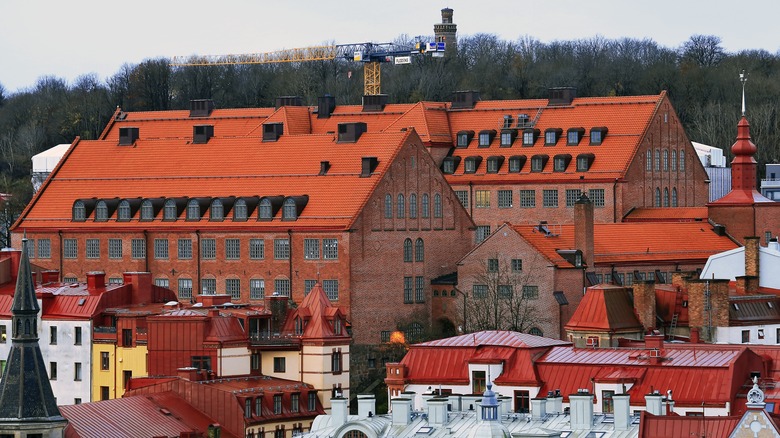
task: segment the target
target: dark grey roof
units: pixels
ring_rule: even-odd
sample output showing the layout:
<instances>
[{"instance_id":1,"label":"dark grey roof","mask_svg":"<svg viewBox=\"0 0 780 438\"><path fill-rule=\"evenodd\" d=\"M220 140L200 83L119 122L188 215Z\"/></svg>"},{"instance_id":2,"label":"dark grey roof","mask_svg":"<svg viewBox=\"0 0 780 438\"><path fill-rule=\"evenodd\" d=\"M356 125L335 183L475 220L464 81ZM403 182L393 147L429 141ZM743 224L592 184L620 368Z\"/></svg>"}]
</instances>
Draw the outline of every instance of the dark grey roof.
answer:
<instances>
[{"instance_id":1,"label":"dark grey roof","mask_svg":"<svg viewBox=\"0 0 780 438\"><path fill-rule=\"evenodd\" d=\"M16 287L11 312L16 312L31 313L29 312L37 313L39 309L35 293L35 286L29 260L27 253L28 240L24 239L22 245L22 252Z\"/></svg>"}]
</instances>

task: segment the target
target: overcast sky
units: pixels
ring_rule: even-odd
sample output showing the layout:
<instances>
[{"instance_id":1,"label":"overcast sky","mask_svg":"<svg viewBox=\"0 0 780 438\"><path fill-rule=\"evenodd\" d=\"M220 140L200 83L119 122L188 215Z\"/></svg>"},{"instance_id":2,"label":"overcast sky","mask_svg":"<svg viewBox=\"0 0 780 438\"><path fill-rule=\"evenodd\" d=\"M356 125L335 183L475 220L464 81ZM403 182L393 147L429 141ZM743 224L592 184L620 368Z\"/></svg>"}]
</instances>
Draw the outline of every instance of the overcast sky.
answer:
<instances>
[{"instance_id":1,"label":"overcast sky","mask_svg":"<svg viewBox=\"0 0 780 438\"><path fill-rule=\"evenodd\" d=\"M693 34L717 35L722 38L722 45L729 53L745 49L764 49L774 54L780 47L780 32L777 24L780 8L779 0L544 0L540 1L494 0L388 0L377 2L369 0L312 1L188 0L140 0L121 2L90 0L0 0L0 83L10 92L34 86L40 76L51 75L66 79L70 85L80 74L97 73L101 81L114 75L124 63L137 64L145 59L178 55L248 53L318 45L325 43L388 42L403 34L412 36L433 34L433 24L441 21L440 8L453 7L459 36L492 33L507 41L528 35L543 42L587 38L598 35L611 39L620 37L649 38L664 46L677 48Z\"/></svg>"}]
</instances>

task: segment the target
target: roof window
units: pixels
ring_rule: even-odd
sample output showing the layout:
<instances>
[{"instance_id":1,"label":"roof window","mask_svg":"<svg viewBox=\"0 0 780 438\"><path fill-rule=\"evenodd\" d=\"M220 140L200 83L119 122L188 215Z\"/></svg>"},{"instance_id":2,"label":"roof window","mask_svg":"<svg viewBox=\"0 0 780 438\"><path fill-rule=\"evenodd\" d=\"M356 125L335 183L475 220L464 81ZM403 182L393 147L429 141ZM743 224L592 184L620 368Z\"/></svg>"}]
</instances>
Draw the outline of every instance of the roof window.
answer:
<instances>
[{"instance_id":1,"label":"roof window","mask_svg":"<svg viewBox=\"0 0 780 438\"><path fill-rule=\"evenodd\" d=\"M139 137L139 127L119 127L119 145L122 146L133 145Z\"/></svg>"},{"instance_id":2,"label":"roof window","mask_svg":"<svg viewBox=\"0 0 780 438\"><path fill-rule=\"evenodd\" d=\"M445 174L454 174L461 160L461 157L454 156L456 157L445 157L442 163L442 172Z\"/></svg>"},{"instance_id":3,"label":"roof window","mask_svg":"<svg viewBox=\"0 0 780 438\"><path fill-rule=\"evenodd\" d=\"M565 172L571 160L572 156L569 154L559 154L554 156L554 172Z\"/></svg>"},{"instance_id":4,"label":"roof window","mask_svg":"<svg viewBox=\"0 0 780 438\"><path fill-rule=\"evenodd\" d=\"M457 140L456 146L459 148L467 148L472 139L474 135L474 131L465 130L458 132L456 140Z\"/></svg>"},{"instance_id":5,"label":"roof window","mask_svg":"<svg viewBox=\"0 0 780 438\"><path fill-rule=\"evenodd\" d=\"M72 221L86 221L86 209L84 201L78 200L74 202L72 214Z\"/></svg>"},{"instance_id":6,"label":"roof window","mask_svg":"<svg viewBox=\"0 0 780 438\"><path fill-rule=\"evenodd\" d=\"M367 131L367 126L365 122L356 122L352 123L342 123L338 124L338 143L354 143L358 141L361 135Z\"/></svg>"},{"instance_id":7,"label":"roof window","mask_svg":"<svg viewBox=\"0 0 780 438\"><path fill-rule=\"evenodd\" d=\"M510 147L514 141L517 135L517 129L504 129L501 131L500 142L500 147Z\"/></svg>"},{"instance_id":8,"label":"roof window","mask_svg":"<svg viewBox=\"0 0 780 438\"><path fill-rule=\"evenodd\" d=\"M283 123L279 122L277 123L267 123L263 124L263 133L262 142L273 142L277 141L280 136L283 135Z\"/></svg>"},{"instance_id":9,"label":"roof window","mask_svg":"<svg viewBox=\"0 0 780 438\"><path fill-rule=\"evenodd\" d=\"M519 173L522 169L527 160L526 155L519 155L515 156L511 156L509 159L509 166L508 171L511 173Z\"/></svg>"},{"instance_id":10,"label":"roof window","mask_svg":"<svg viewBox=\"0 0 780 438\"><path fill-rule=\"evenodd\" d=\"M578 127L580 128L570 128L567 132L567 145L575 146L579 144L583 137L585 132L584 128Z\"/></svg>"},{"instance_id":11,"label":"roof window","mask_svg":"<svg viewBox=\"0 0 780 438\"><path fill-rule=\"evenodd\" d=\"M539 129L533 128L527 128L523 130L523 146L533 146L540 133Z\"/></svg>"},{"instance_id":12,"label":"roof window","mask_svg":"<svg viewBox=\"0 0 780 438\"><path fill-rule=\"evenodd\" d=\"M367 177L371 176L376 169L378 165L378 161L377 157L362 157L361 162L361 172L360 177Z\"/></svg>"},{"instance_id":13,"label":"roof window","mask_svg":"<svg viewBox=\"0 0 780 438\"><path fill-rule=\"evenodd\" d=\"M601 145L605 138L607 134L608 130L606 127L595 127L590 129L590 145Z\"/></svg>"},{"instance_id":14,"label":"roof window","mask_svg":"<svg viewBox=\"0 0 780 438\"><path fill-rule=\"evenodd\" d=\"M556 144L562 133L562 129L558 128L548 128L545 132L545 146L551 146Z\"/></svg>"},{"instance_id":15,"label":"roof window","mask_svg":"<svg viewBox=\"0 0 780 438\"><path fill-rule=\"evenodd\" d=\"M531 172L542 172L546 164L549 159L549 156L544 154L540 154L538 155L534 155L531 159Z\"/></svg>"},{"instance_id":16,"label":"roof window","mask_svg":"<svg viewBox=\"0 0 780 438\"><path fill-rule=\"evenodd\" d=\"M479 132L479 138L478 147L489 147L494 138L496 134L496 130L484 130Z\"/></svg>"},{"instance_id":17,"label":"roof window","mask_svg":"<svg viewBox=\"0 0 780 438\"><path fill-rule=\"evenodd\" d=\"M193 128L193 144L204 144L208 142L210 138L214 135L214 125L194 125Z\"/></svg>"},{"instance_id":18,"label":"roof window","mask_svg":"<svg viewBox=\"0 0 780 438\"><path fill-rule=\"evenodd\" d=\"M307 195L302 196L292 196L285 199L283 205L282 220L297 220L309 200Z\"/></svg>"},{"instance_id":19,"label":"roof window","mask_svg":"<svg viewBox=\"0 0 780 438\"><path fill-rule=\"evenodd\" d=\"M492 156L487 159L487 170L486 168L487 173L498 173L503 163L505 158L502 156Z\"/></svg>"},{"instance_id":20,"label":"roof window","mask_svg":"<svg viewBox=\"0 0 780 438\"><path fill-rule=\"evenodd\" d=\"M190 100L190 117L206 117L210 115L214 108L214 104L213 100L209 99L198 99L196 100Z\"/></svg>"},{"instance_id":21,"label":"roof window","mask_svg":"<svg viewBox=\"0 0 780 438\"><path fill-rule=\"evenodd\" d=\"M482 156L470 156L465 159L464 166L464 173L476 173L482 160Z\"/></svg>"},{"instance_id":22,"label":"roof window","mask_svg":"<svg viewBox=\"0 0 780 438\"><path fill-rule=\"evenodd\" d=\"M577 156L577 164L576 162L578 172L584 172L590 169L595 158L595 154L581 154Z\"/></svg>"}]
</instances>

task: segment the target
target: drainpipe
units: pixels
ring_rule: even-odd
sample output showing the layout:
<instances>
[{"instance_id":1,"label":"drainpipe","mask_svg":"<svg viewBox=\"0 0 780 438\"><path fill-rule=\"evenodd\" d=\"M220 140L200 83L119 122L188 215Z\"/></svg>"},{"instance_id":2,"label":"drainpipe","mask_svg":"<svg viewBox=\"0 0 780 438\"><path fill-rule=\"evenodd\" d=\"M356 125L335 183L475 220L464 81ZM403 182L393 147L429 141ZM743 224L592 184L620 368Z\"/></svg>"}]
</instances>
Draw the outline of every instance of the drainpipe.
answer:
<instances>
[{"instance_id":1,"label":"drainpipe","mask_svg":"<svg viewBox=\"0 0 780 438\"><path fill-rule=\"evenodd\" d=\"M195 230L196 235L197 253L198 254L197 259L197 293L199 296L202 292L201 277L201 236L199 230ZM193 293L191 300L195 298Z\"/></svg>"},{"instance_id":2,"label":"drainpipe","mask_svg":"<svg viewBox=\"0 0 780 438\"><path fill-rule=\"evenodd\" d=\"M64 254L63 239L63 235L62 230L58 230L60 253L59 261L60 279L64 278L63 264Z\"/></svg>"},{"instance_id":3,"label":"drainpipe","mask_svg":"<svg viewBox=\"0 0 780 438\"><path fill-rule=\"evenodd\" d=\"M473 195L473 182L469 180L469 214L473 221L473 206L474 202Z\"/></svg>"},{"instance_id":4,"label":"drainpipe","mask_svg":"<svg viewBox=\"0 0 780 438\"><path fill-rule=\"evenodd\" d=\"M292 229L288 229L287 232L288 236L289 256L288 263L289 269L290 289L289 293L290 293L289 297L291 300L293 291L293 256Z\"/></svg>"},{"instance_id":5,"label":"drainpipe","mask_svg":"<svg viewBox=\"0 0 780 438\"><path fill-rule=\"evenodd\" d=\"M617 207L616 190L616 186L618 182L618 178L615 178L613 185L612 195L613 199L613 223L617 223Z\"/></svg>"}]
</instances>

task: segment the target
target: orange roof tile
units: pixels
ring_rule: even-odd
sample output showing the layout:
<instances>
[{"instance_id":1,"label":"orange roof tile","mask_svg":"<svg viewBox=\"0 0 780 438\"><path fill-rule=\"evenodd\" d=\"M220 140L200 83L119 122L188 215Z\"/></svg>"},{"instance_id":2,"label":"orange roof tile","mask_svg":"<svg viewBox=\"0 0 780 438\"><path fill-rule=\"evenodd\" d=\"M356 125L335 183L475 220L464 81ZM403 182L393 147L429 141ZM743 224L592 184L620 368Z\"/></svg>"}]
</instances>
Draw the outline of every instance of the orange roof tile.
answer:
<instances>
[{"instance_id":1,"label":"orange roof tile","mask_svg":"<svg viewBox=\"0 0 780 438\"><path fill-rule=\"evenodd\" d=\"M708 217L708 207L641 207L633 209L623 218L623 222L658 221L671 221L675 222L698 221L707 221Z\"/></svg>"},{"instance_id":2,"label":"orange roof tile","mask_svg":"<svg viewBox=\"0 0 780 438\"><path fill-rule=\"evenodd\" d=\"M613 333L631 331L642 331L643 327L639 322L634 310L631 298L626 288L603 284L588 288L575 312L565 326L565 330L593 330L606 331Z\"/></svg>"},{"instance_id":3,"label":"orange roof tile","mask_svg":"<svg viewBox=\"0 0 780 438\"><path fill-rule=\"evenodd\" d=\"M651 223L611 223L594 225L594 259L596 264L630 263L643 262L674 262L685 263L704 262L710 255L738 247L729 237L717 235L709 224L694 222L653 222ZM513 226L513 228L549 260L559 266L568 267L573 266L555 251L574 249L574 225L556 225L548 226L554 235L549 237L536 231L534 226L528 225ZM683 248L678 245L681 241L688 243Z\"/></svg>"}]
</instances>

